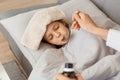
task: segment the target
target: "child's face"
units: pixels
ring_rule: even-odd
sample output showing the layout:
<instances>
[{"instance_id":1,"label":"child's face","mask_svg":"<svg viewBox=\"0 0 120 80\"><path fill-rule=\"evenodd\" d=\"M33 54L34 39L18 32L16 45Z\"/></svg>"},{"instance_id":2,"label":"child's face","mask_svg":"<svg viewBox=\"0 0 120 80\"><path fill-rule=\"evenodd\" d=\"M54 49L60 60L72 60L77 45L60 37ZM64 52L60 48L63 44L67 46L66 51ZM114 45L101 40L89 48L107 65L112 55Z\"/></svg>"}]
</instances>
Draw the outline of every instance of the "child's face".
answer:
<instances>
[{"instance_id":1,"label":"child's face","mask_svg":"<svg viewBox=\"0 0 120 80\"><path fill-rule=\"evenodd\" d=\"M70 36L70 30L65 26L66 25L58 21L56 21L51 23L47 26L46 32L43 38L44 40L51 44L56 45L62 45L66 44L69 40Z\"/></svg>"}]
</instances>

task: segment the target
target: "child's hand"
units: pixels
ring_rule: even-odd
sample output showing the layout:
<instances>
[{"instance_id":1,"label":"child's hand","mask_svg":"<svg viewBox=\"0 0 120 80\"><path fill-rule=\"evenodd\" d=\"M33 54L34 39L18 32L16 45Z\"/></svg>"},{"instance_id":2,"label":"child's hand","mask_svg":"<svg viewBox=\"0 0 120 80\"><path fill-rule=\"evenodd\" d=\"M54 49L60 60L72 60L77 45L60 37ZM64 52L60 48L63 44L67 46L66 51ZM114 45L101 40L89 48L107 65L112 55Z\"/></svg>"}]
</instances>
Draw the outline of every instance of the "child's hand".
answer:
<instances>
[{"instance_id":1,"label":"child's hand","mask_svg":"<svg viewBox=\"0 0 120 80\"><path fill-rule=\"evenodd\" d=\"M61 74L57 74L56 79L59 80L71 80L71 79ZM77 76L77 80L83 80L81 76Z\"/></svg>"}]
</instances>

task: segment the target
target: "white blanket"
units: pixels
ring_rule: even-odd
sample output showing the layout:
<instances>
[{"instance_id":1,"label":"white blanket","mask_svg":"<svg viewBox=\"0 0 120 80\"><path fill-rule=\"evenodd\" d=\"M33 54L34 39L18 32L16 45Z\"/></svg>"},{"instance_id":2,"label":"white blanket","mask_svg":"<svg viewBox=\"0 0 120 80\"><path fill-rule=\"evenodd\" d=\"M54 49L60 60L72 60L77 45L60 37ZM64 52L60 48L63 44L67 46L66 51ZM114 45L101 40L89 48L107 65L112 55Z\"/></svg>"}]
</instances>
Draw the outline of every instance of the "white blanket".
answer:
<instances>
[{"instance_id":1,"label":"white blanket","mask_svg":"<svg viewBox=\"0 0 120 80\"><path fill-rule=\"evenodd\" d=\"M106 46L105 42L101 39L93 35L88 33L81 29L81 30L78 31L74 30L72 32L71 38L67 45L59 49L50 49L45 52L41 57L37 63L38 64L34 67L32 72L29 78L29 80L39 80L37 79L44 80L55 80L55 76L57 73L61 73L63 69L65 62L70 62L74 63L74 67L76 71L76 73L80 74L83 76L84 80L102 80L111 79L117 75L120 71L120 53L117 52L110 48Z\"/></svg>"}]
</instances>

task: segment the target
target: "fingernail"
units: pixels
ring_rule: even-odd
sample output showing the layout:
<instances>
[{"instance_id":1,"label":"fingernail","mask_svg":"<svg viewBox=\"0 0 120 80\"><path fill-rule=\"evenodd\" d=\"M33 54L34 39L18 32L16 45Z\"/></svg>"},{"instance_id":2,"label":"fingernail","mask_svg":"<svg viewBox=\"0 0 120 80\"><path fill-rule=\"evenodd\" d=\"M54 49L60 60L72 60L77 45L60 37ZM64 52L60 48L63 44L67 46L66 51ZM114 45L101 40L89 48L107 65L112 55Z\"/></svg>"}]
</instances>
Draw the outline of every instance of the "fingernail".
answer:
<instances>
[{"instance_id":1,"label":"fingernail","mask_svg":"<svg viewBox=\"0 0 120 80\"><path fill-rule=\"evenodd\" d=\"M80 12L78 11L78 10L74 12L76 13Z\"/></svg>"},{"instance_id":2,"label":"fingernail","mask_svg":"<svg viewBox=\"0 0 120 80\"><path fill-rule=\"evenodd\" d=\"M75 25L77 22L78 21L74 21Z\"/></svg>"}]
</instances>

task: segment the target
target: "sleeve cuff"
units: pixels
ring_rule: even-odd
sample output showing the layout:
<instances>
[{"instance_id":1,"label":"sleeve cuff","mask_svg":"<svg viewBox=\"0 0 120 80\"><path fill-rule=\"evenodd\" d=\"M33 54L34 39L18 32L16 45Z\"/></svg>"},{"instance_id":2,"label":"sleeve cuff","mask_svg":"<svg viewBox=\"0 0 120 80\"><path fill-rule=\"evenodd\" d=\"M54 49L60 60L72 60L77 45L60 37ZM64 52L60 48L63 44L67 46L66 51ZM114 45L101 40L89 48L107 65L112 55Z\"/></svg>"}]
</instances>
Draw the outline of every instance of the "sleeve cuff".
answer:
<instances>
[{"instance_id":1,"label":"sleeve cuff","mask_svg":"<svg viewBox=\"0 0 120 80\"><path fill-rule=\"evenodd\" d=\"M119 51L120 51L120 31L112 29L110 29L108 33L106 45L115 49Z\"/></svg>"}]
</instances>

